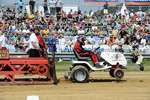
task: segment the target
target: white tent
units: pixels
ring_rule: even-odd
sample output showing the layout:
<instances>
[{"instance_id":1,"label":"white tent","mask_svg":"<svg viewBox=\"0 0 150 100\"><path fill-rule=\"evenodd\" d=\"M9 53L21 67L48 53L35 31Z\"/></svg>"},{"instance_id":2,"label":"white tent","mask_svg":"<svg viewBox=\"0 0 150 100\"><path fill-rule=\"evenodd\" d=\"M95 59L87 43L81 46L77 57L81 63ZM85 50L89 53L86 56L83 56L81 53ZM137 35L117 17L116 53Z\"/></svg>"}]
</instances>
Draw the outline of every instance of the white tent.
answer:
<instances>
[{"instance_id":1,"label":"white tent","mask_svg":"<svg viewBox=\"0 0 150 100\"><path fill-rule=\"evenodd\" d=\"M128 14L127 7L126 9L125 2L122 7L120 13L122 14L120 15L125 15L126 12ZM124 11L125 9L126 11L125 13Z\"/></svg>"}]
</instances>

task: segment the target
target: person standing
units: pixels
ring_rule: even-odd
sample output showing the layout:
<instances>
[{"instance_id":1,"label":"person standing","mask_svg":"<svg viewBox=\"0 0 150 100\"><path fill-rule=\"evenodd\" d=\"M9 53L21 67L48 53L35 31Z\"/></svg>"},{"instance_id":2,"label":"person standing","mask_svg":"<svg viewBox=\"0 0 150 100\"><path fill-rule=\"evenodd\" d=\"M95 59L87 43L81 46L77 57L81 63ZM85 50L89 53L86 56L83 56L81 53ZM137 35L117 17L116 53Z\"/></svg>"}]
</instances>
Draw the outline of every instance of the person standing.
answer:
<instances>
[{"instance_id":1,"label":"person standing","mask_svg":"<svg viewBox=\"0 0 150 100\"><path fill-rule=\"evenodd\" d=\"M39 30L37 26L34 31L36 33L32 33L30 36L29 43L29 57L40 57L39 51L37 50L40 50L39 43L39 42L36 35L39 35Z\"/></svg>"},{"instance_id":2,"label":"person standing","mask_svg":"<svg viewBox=\"0 0 150 100\"><path fill-rule=\"evenodd\" d=\"M39 51L40 56L44 57L44 50L45 44L43 38L40 33L41 33L42 29L41 31L41 27L38 27L38 29L40 32L39 34L39 31L36 35L39 42L39 46L42 51Z\"/></svg>"},{"instance_id":3,"label":"person standing","mask_svg":"<svg viewBox=\"0 0 150 100\"><path fill-rule=\"evenodd\" d=\"M104 14L108 14L108 8L109 6L107 0L103 6L104 8Z\"/></svg>"},{"instance_id":4,"label":"person standing","mask_svg":"<svg viewBox=\"0 0 150 100\"><path fill-rule=\"evenodd\" d=\"M43 3L44 10L44 12L45 14L47 10L48 12L48 5L47 0L44 0L44 5Z\"/></svg>"},{"instance_id":5,"label":"person standing","mask_svg":"<svg viewBox=\"0 0 150 100\"><path fill-rule=\"evenodd\" d=\"M33 15L34 13L34 9L35 1L34 0L30 0L29 3L30 9L30 13L31 11Z\"/></svg>"},{"instance_id":6,"label":"person standing","mask_svg":"<svg viewBox=\"0 0 150 100\"><path fill-rule=\"evenodd\" d=\"M6 41L7 41L6 37L6 33L4 32L2 36L1 34L0 41L0 49L6 49Z\"/></svg>"},{"instance_id":7,"label":"person standing","mask_svg":"<svg viewBox=\"0 0 150 100\"><path fill-rule=\"evenodd\" d=\"M53 0L50 0L49 3L50 9L50 13L51 15L55 14L55 10L56 4L57 2Z\"/></svg>"},{"instance_id":8,"label":"person standing","mask_svg":"<svg viewBox=\"0 0 150 100\"><path fill-rule=\"evenodd\" d=\"M23 6L24 4L22 0L19 1L14 3L14 4L18 4L18 12L19 10L21 14L22 12Z\"/></svg>"},{"instance_id":9,"label":"person standing","mask_svg":"<svg viewBox=\"0 0 150 100\"><path fill-rule=\"evenodd\" d=\"M51 36L48 42L49 46L50 44L49 48L49 52L56 52L56 38Z\"/></svg>"}]
</instances>

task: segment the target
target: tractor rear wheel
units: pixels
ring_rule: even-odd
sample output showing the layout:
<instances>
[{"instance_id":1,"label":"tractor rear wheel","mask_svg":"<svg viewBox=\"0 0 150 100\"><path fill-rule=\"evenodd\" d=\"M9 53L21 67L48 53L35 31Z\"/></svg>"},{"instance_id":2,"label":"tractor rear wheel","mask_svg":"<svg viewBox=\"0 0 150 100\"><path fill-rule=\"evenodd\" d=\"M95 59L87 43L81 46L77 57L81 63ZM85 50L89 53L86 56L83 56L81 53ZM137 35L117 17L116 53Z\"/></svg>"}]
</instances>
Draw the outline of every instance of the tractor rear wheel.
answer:
<instances>
[{"instance_id":1,"label":"tractor rear wheel","mask_svg":"<svg viewBox=\"0 0 150 100\"><path fill-rule=\"evenodd\" d=\"M110 69L109 73L111 77L115 77L114 74L114 69Z\"/></svg>"},{"instance_id":2,"label":"tractor rear wheel","mask_svg":"<svg viewBox=\"0 0 150 100\"><path fill-rule=\"evenodd\" d=\"M78 83L83 83L87 82L89 78L89 74L87 69L85 68L80 67L78 68L77 68L72 71L72 75L73 81L77 82Z\"/></svg>"}]
</instances>

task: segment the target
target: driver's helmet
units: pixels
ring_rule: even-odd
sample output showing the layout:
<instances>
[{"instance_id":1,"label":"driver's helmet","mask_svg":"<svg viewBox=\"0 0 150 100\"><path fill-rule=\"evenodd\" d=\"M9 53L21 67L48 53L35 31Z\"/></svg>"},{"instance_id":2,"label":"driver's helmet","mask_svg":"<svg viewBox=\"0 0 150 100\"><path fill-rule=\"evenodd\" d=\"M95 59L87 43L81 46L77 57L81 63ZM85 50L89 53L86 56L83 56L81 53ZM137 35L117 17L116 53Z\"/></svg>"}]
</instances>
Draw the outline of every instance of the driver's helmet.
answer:
<instances>
[{"instance_id":1,"label":"driver's helmet","mask_svg":"<svg viewBox=\"0 0 150 100\"><path fill-rule=\"evenodd\" d=\"M81 44L82 42L82 45L84 45L86 40L86 38L82 36L83 37L79 37L79 39L78 39Z\"/></svg>"}]
</instances>

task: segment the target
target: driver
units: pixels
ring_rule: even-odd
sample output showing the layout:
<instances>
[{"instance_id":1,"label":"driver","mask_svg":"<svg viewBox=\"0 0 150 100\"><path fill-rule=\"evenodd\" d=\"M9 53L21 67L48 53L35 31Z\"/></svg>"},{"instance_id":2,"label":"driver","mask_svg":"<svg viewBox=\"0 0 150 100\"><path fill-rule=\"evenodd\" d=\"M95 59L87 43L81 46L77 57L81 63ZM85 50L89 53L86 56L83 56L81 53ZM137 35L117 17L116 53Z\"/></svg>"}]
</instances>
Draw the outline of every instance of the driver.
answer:
<instances>
[{"instance_id":1,"label":"driver","mask_svg":"<svg viewBox=\"0 0 150 100\"><path fill-rule=\"evenodd\" d=\"M90 57L92 61L93 62L95 67L99 68L103 68L103 66L102 66L98 63L98 59L96 55L95 53L94 55L94 51L96 50L88 51L90 50L86 50L81 46L85 45L85 41L84 43L85 39L86 38L82 37L78 39L73 49L77 51L79 55L79 56L84 57Z\"/></svg>"}]
</instances>

